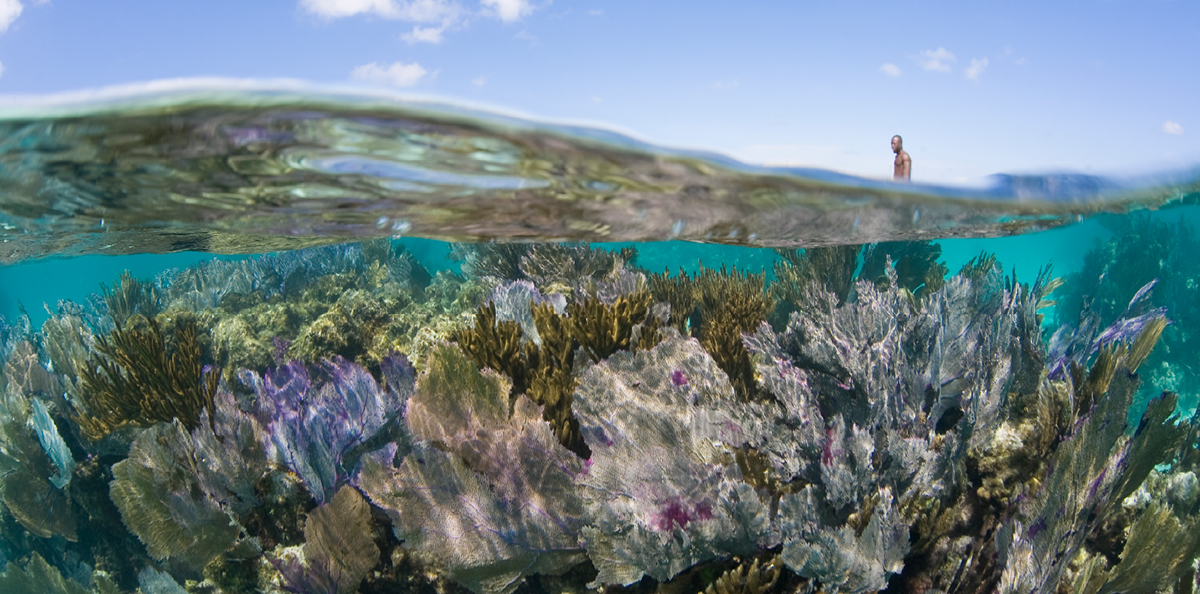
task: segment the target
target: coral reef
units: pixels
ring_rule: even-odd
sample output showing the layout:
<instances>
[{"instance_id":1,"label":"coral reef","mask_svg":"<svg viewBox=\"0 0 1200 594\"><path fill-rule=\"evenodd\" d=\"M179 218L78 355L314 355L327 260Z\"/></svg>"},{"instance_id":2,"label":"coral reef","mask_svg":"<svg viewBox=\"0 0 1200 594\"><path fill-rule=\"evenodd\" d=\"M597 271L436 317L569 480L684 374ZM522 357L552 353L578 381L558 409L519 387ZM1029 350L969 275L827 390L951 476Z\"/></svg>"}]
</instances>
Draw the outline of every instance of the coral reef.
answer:
<instances>
[{"instance_id":1,"label":"coral reef","mask_svg":"<svg viewBox=\"0 0 1200 594\"><path fill-rule=\"evenodd\" d=\"M161 296L157 287L153 284L135 279L129 271L125 271L121 276L118 284L111 288L105 285L101 284L101 294L107 307L107 313L111 318L116 328L123 328L132 315L137 314L147 318L154 318L161 310Z\"/></svg>"},{"instance_id":2,"label":"coral reef","mask_svg":"<svg viewBox=\"0 0 1200 594\"><path fill-rule=\"evenodd\" d=\"M716 363L695 340L674 335L650 350L617 354L586 371L576 394L576 413L592 456L586 472L577 477L589 510L589 525L583 532L589 556L599 572L595 582L629 585L647 575L661 582L695 564L729 554L751 555L760 548L778 544L769 509L752 487L742 482L732 456L712 440L711 427L722 423L721 405L732 398L733 388Z\"/></svg>"},{"instance_id":3,"label":"coral reef","mask_svg":"<svg viewBox=\"0 0 1200 594\"><path fill-rule=\"evenodd\" d=\"M727 571L707 587L702 594L764 594L772 588L778 581L783 566L777 556L761 565L756 557L749 565L743 563L734 569Z\"/></svg>"},{"instance_id":4,"label":"coral reef","mask_svg":"<svg viewBox=\"0 0 1200 594\"><path fill-rule=\"evenodd\" d=\"M1176 415L1186 395L1154 388L1155 398L1139 396L1187 348L1180 278L1131 276L1112 287L1076 276L1070 281L1097 293L1057 322L1042 317L1061 284L1045 270L1027 285L1005 277L996 259L983 253L947 279L937 245L924 242L782 250L774 278L734 268L648 275L634 268L635 253L559 244L458 246L466 278L443 271L431 276L394 240L206 263L144 283L127 275L81 306L61 301L39 330L24 317L0 328L0 558L5 592L298 593L605 591L611 594L782 594L786 592L1060 592L1064 594L1194 591L1200 535L1200 419Z\"/></svg>"},{"instance_id":5,"label":"coral reef","mask_svg":"<svg viewBox=\"0 0 1200 594\"><path fill-rule=\"evenodd\" d=\"M861 246L853 245L817 247L802 250L790 249L776 249L781 258L774 267L774 274L777 280L773 287L780 302L797 305L802 302L801 289L813 283L819 284L823 289L837 296L839 304L844 303L848 298L854 282Z\"/></svg>"},{"instance_id":6,"label":"coral reef","mask_svg":"<svg viewBox=\"0 0 1200 594\"><path fill-rule=\"evenodd\" d=\"M929 294L941 288L948 270L945 266L937 261L942 251L942 245L926 241L916 242L883 242L869 245L865 251L862 267L859 278L887 284L886 268L890 265L896 271L896 285L909 291L919 298Z\"/></svg>"},{"instance_id":7,"label":"coral reef","mask_svg":"<svg viewBox=\"0 0 1200 594\"><path fill-rule=\"evenodd\" d=\"M527 244L456 244L450 258L461 261L463 273L492 285L518 280L530 281L540 290L547 293L563 293L569 297L588 293L587 289L597 281L614 278L620 270L633 263L636 258L636 249L626 248L615 252L594 248L587 244L565 244L549 243Z\"/></svg>"},{"instance_id":8,"label":"coral reef","mask_svg":"<svg viewBox=\"0 0 1200 594\"><path fill-rule=\"evenodd\" d=\"M179 420L155 425L139 434L130 448L129 457L114 464L110 493L126 526L142 540L151 556L158 560L178 558L197 569L236 544L243 532L237 520L261 503L255 488L268 469L267 459L261 444L263 430L253 418L240 411L231 393L222 390L214 400L214 412L211 419L207 410L203 411L200 423L189 432ZM254 547L253 542L244 542L243 546Z\"/></svg>"},{"instance_id":9,"label":"coral reef","mask_svg":"<svg viewBox=\"0 0 1200 594\"><path fill-rule=\"evenodd\" d=\"M700 342L730 379L737 394L743 399L753 399L758 393L748 352L743 345L742 337L744 333L751 332L767 319L774 307L773 297L765 290L765 274L739 273L736 268L728 272L723 264L719 273L706 268L695 281L700 296L701 322L698 333Z\"/></svg>"},{"instance_id":10,"label":"coral reef","mask_svg":"<svg viewBox=\"0 0 1200 594\"><path fill-rule=\"evenodd\" d=\"M660 274L649 274L648 279L649 287L656 302L668 304L670 309L668 323L678 331L682 333L688 333L699 297L694 278L681 269L675 277L671 277L669 269ZM695 323L699 323L698 318Z\"/></svg>"}]
</instances>

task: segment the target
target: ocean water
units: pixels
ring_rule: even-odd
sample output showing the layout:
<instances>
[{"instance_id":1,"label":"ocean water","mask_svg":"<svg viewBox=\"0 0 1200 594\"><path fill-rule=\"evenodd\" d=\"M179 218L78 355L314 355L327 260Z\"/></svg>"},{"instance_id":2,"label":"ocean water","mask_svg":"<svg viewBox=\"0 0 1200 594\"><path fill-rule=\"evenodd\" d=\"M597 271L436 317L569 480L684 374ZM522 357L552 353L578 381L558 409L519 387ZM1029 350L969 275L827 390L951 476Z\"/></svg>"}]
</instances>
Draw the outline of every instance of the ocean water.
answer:
<instances>
[{"instance_id":1,"label":"ocean water","mask_svg":"<svg viewBox=\"0 0 1200 594\"><path fill-rule=\"evenodd\" d=\"M616 134L386 96L201 88L152 94L27 99L0 104L0 565L0 592L364 592L818 592L1192 592L1200 548L1200 484L1197 473L1200 275L1196 170L1119 179L1080 175L996 176L985 189L891 183L818 170L756 168L715 155L664 149Z\"/></svg>"}]
</instances>

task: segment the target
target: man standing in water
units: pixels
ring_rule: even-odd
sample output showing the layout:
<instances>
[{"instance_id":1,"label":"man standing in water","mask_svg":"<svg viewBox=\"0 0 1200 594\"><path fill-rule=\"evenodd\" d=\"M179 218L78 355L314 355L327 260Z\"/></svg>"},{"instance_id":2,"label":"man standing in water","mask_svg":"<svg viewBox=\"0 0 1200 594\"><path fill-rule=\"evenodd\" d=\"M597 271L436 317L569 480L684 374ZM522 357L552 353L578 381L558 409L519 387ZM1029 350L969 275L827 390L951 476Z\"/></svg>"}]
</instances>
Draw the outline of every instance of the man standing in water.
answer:
<instances>
[{"instance_id":1,"label":"man standing in water","mask_svg":"<svg viewBox=\"0 0 1200 594\"><path fill-rule=\"evenodd\" d=\"M894 180L901 181L909 181L911 178L911 159L907 152L903 150L902 139L900 135L894 135L891 140L891 147L896 156L894 163Z\"/></svg>"}]
</instances>

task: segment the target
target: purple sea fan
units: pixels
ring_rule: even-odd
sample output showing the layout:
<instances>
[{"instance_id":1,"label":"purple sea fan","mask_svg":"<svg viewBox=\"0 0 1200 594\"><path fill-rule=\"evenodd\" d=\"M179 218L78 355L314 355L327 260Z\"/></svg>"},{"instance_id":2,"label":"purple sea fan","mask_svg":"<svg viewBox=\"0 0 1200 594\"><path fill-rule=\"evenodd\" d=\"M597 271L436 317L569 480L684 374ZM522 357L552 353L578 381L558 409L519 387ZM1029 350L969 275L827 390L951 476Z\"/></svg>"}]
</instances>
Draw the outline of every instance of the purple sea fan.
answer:
<instances>
[{"instance_id":1,"label":"purple sea fan","mask_svg":"<svg viewBox=\"0 0 1200 594\"><path fill-rule=\"evenodd\" d=\"M523 394L517 397L510 417L508 405L509 381L488 369L481 373L455 346L444 344L433 347L428 365L407 408L406 421L417 443L398 465L394 464L398 447L394 444L363 457L362 469L354 481L375 504L387 512L406 547L445 569L450 577L477 593L506 594L517 588L526 576L538 573L561 573L584 559L578 536L585 521L584 508L575 488L574 477L583 470L583 462L559 443L536 405Z\"/></svg>"},{"instance_id":2,"label":"purple sea fan","mask_svg":"<svg viewBox=\"0 0 1200 594\"><path fill-rule=\"evenodd\" d=\"M268 372L262 378L255 371L241 370L239 378L256 392L255 413L266 428L265 445L270 458L297 473L317 502L325 502L347 477L347 466L354 462L344 458L353 449L364 444L402 411L412 385L412 370L402 355L389 355L380 364L389 385L384 390L364 368L339 356L322 361L319 367L318 382L314 383L303 363L294 361Z\"/></svg>"},{"instance_id":3,"label":"purple sea fan","mask_svg":"<svg viewBox=\"0 0 1200 594\"><path fill-rule=\"evenodd\" d=\"M754 553L779 541L771 526L770 513L753 488L742 482L737 465L725 465L730 453L719 441L739 446L745 432L725 411L734 394L729 380L697 341L668 330L668 337L649 351L616 354L583 373L573 408L592 454L588 471L577 476L591 519L583 533L589 554L598 571L596 584L631 584L646 575L664 581L696 563L726 555ZM676 383L676 374L688 378L685 390Z\"/></svg>"}]
</instances>

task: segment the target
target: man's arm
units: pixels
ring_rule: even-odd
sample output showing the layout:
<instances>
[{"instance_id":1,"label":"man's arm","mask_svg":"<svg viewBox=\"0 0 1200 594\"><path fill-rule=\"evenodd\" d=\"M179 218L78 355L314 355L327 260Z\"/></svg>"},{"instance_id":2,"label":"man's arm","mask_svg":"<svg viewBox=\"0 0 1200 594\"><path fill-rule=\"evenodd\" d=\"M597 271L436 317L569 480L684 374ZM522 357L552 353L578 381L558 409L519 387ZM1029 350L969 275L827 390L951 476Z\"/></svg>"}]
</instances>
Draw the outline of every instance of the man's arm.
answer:
<instances>
[{"instance_id":1,"label":"man's arm","mask_svg":"<svg viewBox=\"0 0 1200 594\"><path fill-rule=\"evenodd\" d=\"M902 177L905 179L911 179L911 160L910 156L905 152L902 157L902 163L901 167L902 171Z\"/></svg>"}]
</instances>

